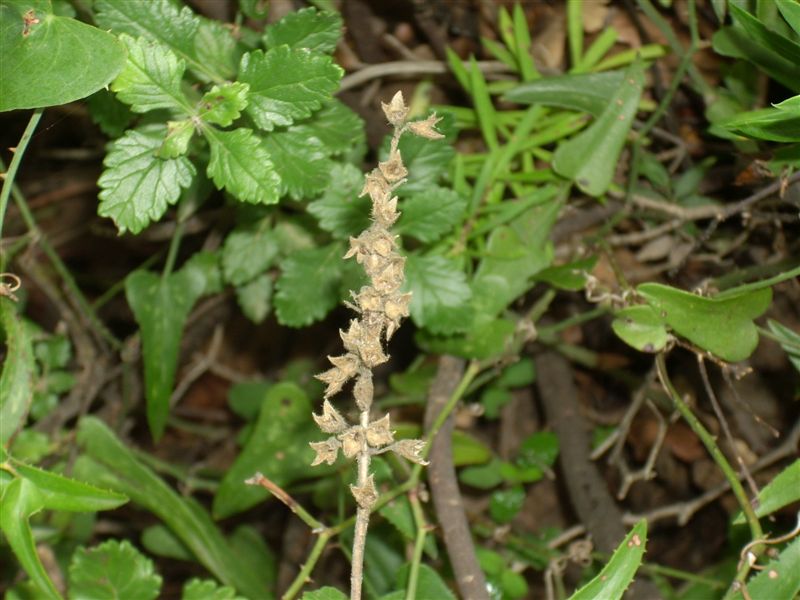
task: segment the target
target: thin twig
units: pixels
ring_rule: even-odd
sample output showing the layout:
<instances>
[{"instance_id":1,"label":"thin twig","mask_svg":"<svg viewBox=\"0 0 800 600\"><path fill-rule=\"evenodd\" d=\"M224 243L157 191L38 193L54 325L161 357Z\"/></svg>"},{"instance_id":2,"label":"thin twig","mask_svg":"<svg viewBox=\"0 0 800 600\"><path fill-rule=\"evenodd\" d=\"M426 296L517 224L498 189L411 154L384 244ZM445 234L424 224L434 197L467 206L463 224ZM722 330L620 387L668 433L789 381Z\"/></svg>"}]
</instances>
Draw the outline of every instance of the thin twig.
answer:
<instances>
[{"instance_id":1,"label":"thin twig","mask_svg":"<svg viewBox=\"0 0 800 600\"><path fill-rule=\"evenodd\" d=\"M450 69L444 61L416 61L397 61L365 66L343 78L340 83L339 92L359 86L372 80L388 76L411 76L441 74L447 73ZM511 73L510 68L502 62L496 61L477 61L477 67L483 74L492 74Z\"/></svg>"}]
</instances>

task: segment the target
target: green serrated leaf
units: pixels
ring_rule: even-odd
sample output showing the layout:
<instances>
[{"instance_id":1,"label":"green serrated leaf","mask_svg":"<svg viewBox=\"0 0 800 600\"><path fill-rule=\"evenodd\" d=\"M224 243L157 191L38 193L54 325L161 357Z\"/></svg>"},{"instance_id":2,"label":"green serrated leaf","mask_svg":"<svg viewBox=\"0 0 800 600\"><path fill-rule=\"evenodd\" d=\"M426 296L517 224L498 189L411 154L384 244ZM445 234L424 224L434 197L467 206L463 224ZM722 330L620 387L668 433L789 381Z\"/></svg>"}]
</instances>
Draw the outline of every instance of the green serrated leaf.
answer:
<instances>
[{"instance_id":1,"label":"green serrated leaf","mask_svg":"<svg viewBox=\"0 0 800 600\"><path fill-rule=\"evenodd\" d=\"M247 443L223 479L214 499L213 512L216 518L223 518L245 510L265 500L270 494L261 486L244 486L243 481L258 472L262 473L277 485L282 487L302 478L322 476L331 472L333 467L324 466L310 467L315 454L306 442L319 439L320 434L311 417L312 409L306 393L294 383L282 382L271 387L266 393L255 428Z\"/></svg>"},{"instance_id":2,"label":"green serrated leaf","mask_svg":"<svg viewBox=\"0 0 800 600\"><path fill-rule=\"evenodd\" d=\"M602 113L589 128L566 142L560 144L554 156L553 167L557 173L574 181L581 190L592 196L599 196L607 190L612 181L618 160L638 107L644 80L644 63L638 58L625 72L624 80Z\"/></svg>"},{"instance_id":3,"label":"green serrated leaf","mask_svg":"<svg viewBox=\"0 0 800 600\"><path fill-rule=\"evenodd\" d=\"M423 563L419 565L417 585L416 593L412 596L416 600L456 600L455 596L437 572L429 566ZM406 563L397 573L397 577L396 582L398 587L404 587L407 583L410 566Z\"/></svg>"},{"instance_id":4,"label":"green serrated leaf","mask_svg":"<svg viewBox=\"0 0 800 600\"><path fill-rule=\"evenodd\" d=\"M60 105L86 97L107 85L123 67L125 60L125 49L113 36L97 28L68 17L57 16L50 12L50 3L15 3L3 2L0 6L0 55L4 61L0 81L0 111Z\"/></svg>"},{"instance_id":5,"label":"green serrated leaf","mask_svg":"<svg viewBox=\"0 0 800 600\"><path fill-rule=\"evenodd\" d=\"M321 141L327 153L332 156L344 153L355 147L365 143L364 122L357 114L339 100L334 98L312 115L309 119L292 126L291 130L308 137L315 137Z\"/></svg>"},{"instance_id":6,"label":"green serrated leaf","mask_svg":"<svg viewBox=\"0 0 800 600\"><path fill-rule=\"evenodd\" d=\"M153 221L158 221L165 213L169 205L176 203L181 195L181 189L189 187L196 172L188 158L160 159L156 155L165 137L166 128L162 126L150 126L136 130L130 130L121 138L111 143L103 164L105 169L97 182L100 188L98 214L113 219L120 232L130 231L135 234L140 232Z\"/></svg>"},{"instance_id":7,"label":"green serrated leaf","mask_svg":"<svg viewBox=\"0 0 800 600\"><path fill-rule=\"evenodd\" d=\"M416 539L417 528L410 502L407 496L402 495L380 508L378 512L391 523L407 541L412 542ZM427 535L425 538L424 549L425 553L434 560L438 557L438 551L433 536Z\"/></svg>"},{"instance_id":8,"label":"green serrated leaf","mask_svg":"<svg viewBox=\"0 0 800 600\"><path fill-rule=\"evenodd\" d=\"M245 316L256 324L262 323L271 310L271 301L273 290L272 278L266 274L262 274L251 281L236 288L236 295L238 303Z\"/></svg>"},{"instance_id":9,"label":"green serrated leaf","mask_svg":"<svg viewBox=\"0 0 800 600\"><path fill-rule=\"evenodd\" d=\"M293 130L274 132L264 138L264 145L276 170L280 175L280 192L282 196L288 194L293 200L302 200L314 197L330 183L330 172L333 164L327 157L327 153L322 143L318 139Z\"/></svg>"},{"instance_id":10,"label":"green serrated leaf","mask_svg":"<svg viewBox=\"0 0 800 600\"><path fill-rule=\"evenodd\" d=\"M721 299L708 298L660 284L646 283L637 287L637 291L655 311L661 320L686 339L726 361L735 362L746 359L755 349L758 343L758 333L753 320L765 312L769 306L773 293L769 287Z\"/></svg>"},{"instance_id":11,"label":"green serrated leaf","mask_svg":"<svg viewBox=\"0 0 800 600\"><path fill-rule=\"evenodd\" d=\"M0 447L7 447L11 439L25 424L33 397L33 380L35 369L33 350L29 333L18 313L12 300L8 298L0 297L0 326L3 330L6 353L0 376Z\"/></svg>"},{"instance_id":12,"label":"green serrated leaf","mask_svg":"<svg viewBox=\"0 0 800 600\"><path fill-rule=\"evenodd\" d=\"M167 121L167 133L157 154L159 158L165 159L176 158L187 153L189 144L195 132L195 127L191 118L179 121Z\"/></svg>"},{"instance_id":13,"label":"green serrated leaf","mask_svg":"<svg viewBox=\"0 0 800 600\"><path fill-rule=\"evenodd\" d=\"M337 12L321 12L312 7L309 7L289 14L276 23L270 25L265 29L263 39L266 48L274 48L284 44L292 48L306 48L313 51L328 53L332 53L335 49L342 32L342 18Z\"/></svg>"},{"instance_id":14,"label":"green serrated leaf","mask_svg":"<svg viewBox=\"0 0 800 600\"><path fill-rule=\"evenodd\" d=\"M402 290L411 292L410 314L416 324L436 334L449 334L466 330L472 318L472 292L463 273L454 262L442 256L424 256L417 254L412 254L407 257L406 268L406 280Z\"/></svg>"},{"instance_id":15,"label":"green serrated leaf","mask_svg":"<svg viewBox=\"0 0 800 600\"><path fill-rule=\"evenodd\" d=\"M327 187L321 198L309 203L307 210L316 217L321 228L331 233L335 238L344 239L357 235L368 227L370 223L371 200L367 197L359 197L364 181L363 175L359 169L350 164L335 164L330 173L331 180L334 184Z\"/></svg>"},{"instance_id":16,"label":"green serrated leaf","mask_svg":"<svg viewBox=\"0 0 800 600\"><path fill-rule=\"evenodd\" d=\"M280 265L282 273L277 281L274 303L278 320L281 324L293 327L302 327L322 318L340 301L339 284L343 268L342 256L344 253L341 244L336 243L326 246L297 251L286 257Z\"/></svg>"},{"instance_id":17,"label":"green serrated leaf","mask_svg":"<svg viewBox=\"0 0 800 600\"><path fill-rule=\"evenodd\" d=\"M155 571L152 561L143 555L127 541L110 540L90 549L80 548L74 552L70 566L70 600L116 600L120 598L135 598L139 600L151 600L159 595L162 579Z\"/></svg>"},{"instance_id":18,"label":"green serrated leaf","mask_svg":"<svg viewBox=\"0 0 800 600\"><path fill-rule=\"evenodd\" d=\"M800 500L800 458L785 468L758 493L758 503L756 507L756 516L762 518ZM739 514L734 523L744 523L744 517Z\"/></svg>"},{"instance_id":19,"label":"green serrated leaf","mask_svg":"<svg viewBox=\"0 0 800 600\"><path fill-rule=\"evenodd\" d=\"M233 27L220 21L201 18L194 40L194 54L199 62L209 71L216 75L215 81L221 79L229 80L235 78L242 52L233 33Z\"/></svg>"},{"instance_id":20,"label":"green serrated leaf","mask_svg":"<svg viewBox=\"0 0 800 600\"><path fill-rule=\"evenodd\" d=\"M328 586L316 590L304 593L301 600L347 600L348 596L335 588Z\"/></svg>"},{"instance_id":21,"label":"green serrated leaf","mask_svg":"<svg viewBox=\"0 0 800 600\"><path fill-rule=\"evenodd\" d=\"M643 520L637 523L617 548L611 558L598 575L573 595L569 600L593 600L600 598L611 600L619 600L627 589L641 563L647 540L647 522Z\"/></svg>"},{"instance_id":22,"label":"green serrated leaf","mask_svg":"<svg viewBox=\"0 0 800 600\"><path fill-rule=\"evenodd\" d=\"M111 85L112 91L116 92L119 99L129 105L134 112L142 113L163 108L187 114L192 110L181 88L181 82L185 68L185 62L178 59L170 49L150 39L140 38L136 39L123 33L119 38L126 48L128 55L125 66Z\"/></svg>"},{"instance_id":23,"label":"green serrated leaf","mask_svg":"<svg viewBox=\"0 0 800 600\"><path fill-rule=\"evenodd\" d=\"M787 545L774 560L769 561L760 572L747 582L748 599L753 600L773 600L779 598L796 598L800 590L800 538L796 538ZM733 598L738 599L743 597L740 591Z\"/></svg>"},{"instance_id":24,"label":"green serrated leaf","mask_svg":"<svg viewBox=\"0 0 800 600\"><path fill-rule=\"evenodd\" d=\"M634 305L622 309L616 313L612 328L616 335L626 343L641 352L657 353L664 349L669 340L669 335L664 321L650 305Z\"/></svg>"},{"instance_id":25,"label":"green serrated leaf","mask_svg":"<svg viewBox=\"0 0 800 600\"><path fill-rule=\"evenodd\" d=\"M193 578L184 585L182 592L181 600L246 600L242 597L237 595L235 590L231 587L227 586L219 586L214 580L201 580L197 578Z\"/></svg>"},{"instance_id":26,"label":"green serrated leaf","mask_svg":"<svg viewBox=\"0 0 800 600\"><path fill-rule=\"evenodd\" d=\"M225 189L239 200L256 204L272 204L278 202L280 195L279 191L281 182L267 151L250 129L240 128L230 131L223 131L208 127L203 130L209 143L211 152L207 173L214 182L218 189Z\"/></svg>"},{"instance_id":27,"label":"green serrated leaf","mask_svg":"<svg viewBox=\"0 0 800 600\"><path fill-rule=\"evenodd\" d=\"M401 216L396 227L396 233L408 235L426 243L434 242L447 233L453 231L456 225L464 219L467 199L451 189L434 186L427 190L413 195L403 202L400 208Z\"/></svg>"},{"instance_id":28,"label":"green serrated leaf","mask_svg":"<svg viewBox=\"0 0 800 600\"><path fill-rule=\"evenodd\" d=\"M237 82L221 85L216 85L204 95L201 101L198 116L206 122L227 127L240 117L241 112L247 107L248 99L249 85Z\"/></svg>"},{"instance_id":29,"label":"green serrated leaf","mask_svg":"<svg viewBox=\"0 0 800 600\"><path fill-rule=\"evenodd\" d=\"M154 439L159 439L163 432L169 411L169 402L173 388L183 327L194 304L204 291L207 282L196 269L186 269L165 277L148 271L134 271L125 280L126 297L141 331L148 423Z\"/></svg>"},{"instance_id":30,"label":"green serrated leaf","mask_svg":"<svg viewBox=\"0 0 800 600\"><path fill-rule=\"evenodd\" d=\"M103 133L111 138L117 138L121 136L127 128L134 116L127 105L119 101L111 92L106 89L101 89L88 97L87 102L91 118L100 128Z\"/></svg>"},{"instance_id":31,"label":"green serrated leaf","mask_svg":"<svg viewBox=\"0 0 800 600\"><path fill-rule=\"evenodd\" d=\"M224 243L222 254L222 266L224 275L227 282L236 286L242 285L254 279L272 265L278 254L279 247L273 232L269 227L269 221L262 221L257 227L237 228L228 235Z\"/></svg>"},{"instance_id":32,"label":"green serrated leaf","mask_svg":"<svg viewBox=\"0 0 800 600\"><path fill-rule=\"evenodd\" d=\"M280 46L265 53L259 50L243 55L241 62L239 80L250 85L250 103L246 110L258 127L269 132L277 126L288 126L300 119L307 118L329 100L338 87L338 83L344 71L327 56L320 55L303 48L292 49L287 46Z\"/></svg>"}]
</instances>

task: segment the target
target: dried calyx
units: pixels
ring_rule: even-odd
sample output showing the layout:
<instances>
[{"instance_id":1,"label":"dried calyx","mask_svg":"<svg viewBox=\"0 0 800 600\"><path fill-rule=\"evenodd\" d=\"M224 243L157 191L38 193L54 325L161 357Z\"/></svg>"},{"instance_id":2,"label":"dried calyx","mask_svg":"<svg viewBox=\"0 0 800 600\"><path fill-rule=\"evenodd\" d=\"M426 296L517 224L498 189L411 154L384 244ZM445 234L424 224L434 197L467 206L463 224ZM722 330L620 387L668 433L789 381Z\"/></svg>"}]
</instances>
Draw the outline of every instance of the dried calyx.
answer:
<instances>
[{"instance_id":1,"label":"dried calyx","mask_svg":"<svg viewBox=\"0 0 800 600\"><path fill-rule=\"evenodd\" d=\"M347 304L360 315L351 320L348 329L340 332L346 353L328 358L333 367L316 377L327 385L322 415L313 415L321 430L332 435L327 441L311 443L317 454L312 465L335 462L340 449L347 458L356 457L367 464L371 455L392 451L411 461L425 464L421 454L425 444L418 440L394 440L394 433L390 427L389 415L370 422L370 411L373 400L372 369L389 360L383 349L384 340L388 341L400 325L401 319L408 316L411 294L400 292L404 279L405 258L398 253L396 238L389 230L399 216L394 190L404 182L408 173L398 148L399 139L406 131L432 140L444 137L433 128L439 120L435 114L424 120L407 123L408 109L399 91L388 104L381 103L387 120L395 127L388 158L366 176L361 196L368 194L372 202L372 225L357 237L350 239L350 248L344 258L354 258L364 269L371 282L352 295L354 302ZM339 392L350 379L355 379L353 394L361 415L360 423L351 426L327 399ZM370 508L378 497L372 476L360 475L358 484L350 487L361 508Z\"/></svg>"}]
</instances>

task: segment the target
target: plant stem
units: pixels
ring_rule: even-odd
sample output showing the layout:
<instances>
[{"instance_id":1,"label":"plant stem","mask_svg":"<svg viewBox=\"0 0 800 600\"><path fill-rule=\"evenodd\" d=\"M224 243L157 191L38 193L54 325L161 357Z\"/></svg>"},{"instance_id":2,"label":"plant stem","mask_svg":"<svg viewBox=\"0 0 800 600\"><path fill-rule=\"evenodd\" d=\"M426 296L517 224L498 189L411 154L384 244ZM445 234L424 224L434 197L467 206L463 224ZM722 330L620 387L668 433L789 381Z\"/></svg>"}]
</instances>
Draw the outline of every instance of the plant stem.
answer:
<instances>
[{"instance_id":1,"label":"plant stem","mask_svg":"<svg viewBox=\"0 0 800 600\"><path fill-rule=\"evenodd\" d=\"M171 239L167 257L162 274L162 278L166 279L170 275L174 268L178 252L185 228L185 221L179 220L177 223Z\"/></svg>"},{"instance_id":2,"label":"plant stem","mask_svg":"<svg viewBox=\"0 0 800 600\"><path fill-rule=\"evenodd\" d=\"M2 232L5 214L16 174L28 144L42 116L43 108L34 110L15 150L7 171L4 176L3 186L0 190L0 239L2 239ZM4 257L0 254L0 270L3 270L5 263ZM0 161L0 169L3 165Z\"/></svg>"},{"instance_id":3,"label":"plant stem","mask_svg":"<svg viewBox=\"0 0 800 600\"><path fill-rule=\"evenodd\" d=\"M419 498L416 490L412 490L409 494L409 499L417 530L406 590L406 600L415 600L417 593L417 587L419 572L427 529L427 525Z\"/></svg>"},{"instance_id":4,"label":"plant stem","mask_svg":"<svg viewBox=\"0 0 800 600\"><path fill-rule=\"evenodd\" d=\"M297 595L308 580L312 571L328 542L334 534L331 529L325 529L320 534L303 566L290 586L282 596L282 600L291 600Z\"/></svg>"},{"instance_id":5,"label":"plant stem","mask_svg":"<svg viewBox=\"0 0 800 600\"><path fill-rule=\"evenodd\" d=\"M364 555L366 539L371 511L371 507L363 507L359 501L356 515L351 564L351 600L360 600L362 587ZM363 436L361 449L357 457L357 465L358 471L357 486L364 490L368 484L369 476L369 468L371 457L369 447L365 436ZM370 423L370 415L369 406L360 412L360 425L366 431Z\"/></svg>"}]
</instances>

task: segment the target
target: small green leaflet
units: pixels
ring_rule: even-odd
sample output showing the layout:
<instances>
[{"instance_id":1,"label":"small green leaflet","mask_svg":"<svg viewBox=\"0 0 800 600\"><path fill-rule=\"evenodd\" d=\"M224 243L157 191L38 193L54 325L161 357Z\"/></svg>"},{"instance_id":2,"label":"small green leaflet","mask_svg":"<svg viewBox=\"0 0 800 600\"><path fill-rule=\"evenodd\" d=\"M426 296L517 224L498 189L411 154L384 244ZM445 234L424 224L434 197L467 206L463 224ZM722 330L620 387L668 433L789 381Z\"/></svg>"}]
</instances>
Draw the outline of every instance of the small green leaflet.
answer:
<instances>
[{"instance_id":1,"label":"small green leaflet","mask_svg":"<svg viewBox=\"0 0 800 600\"><path fill-rule=\"evenodd\" d=\"M447 233L453 231L456 225L461 222L467 203L467 199L451 189L436 186L432 186L427 189L414 194L403 202L400 207L401 216L395 229L397 233L411 236L426 244L434 242Z\"/></svg>"},{"instance_id":2,"label":"small green leaflet","mask_svg":"<svg viewBox=\"0 0 800 600\"><path fill-rule=\"evenodd\" d=\"M143 38L136 39L123 33L119 38L127 48L128 56L125 66L111 86L112 91L116 92L119 99L129 105L134 112L143 113L153 110L164 108L185 113L190 112L190 106L181 89L181 81L185 68L185 62L178 59L172 51L157 42Z\"/></svg>"},{"instance_id":3,"label":"small green leaflet","mask_svg":"<svg viewBox=\"0 0 800 600\"><path fill-rule=\"evenodd\" d=\"M339 239L348 239L369 227L370 219L371 202L368 197L359 197L364 181L363 175L358 168L350 164L336 164L331 171L331 180L336 184L327 186L321 198L310 203L307 210L317 218L320 227Z\"/></svg>"},{"instance_id":4,"label":"small green leaflet","mask_svg":"<svg viewBox=\"0 0 800 600\"><path fill-rule=\"evenodd\" d=\"M167 129L163 126L149 126L140 129L127 131L123 137L111 143L103 164L105 169L97 182L100 188L98 214L113 219L121 234L128 230L136 235L152 222L157 221L163 216L169 205L176 203L181 195L181 189L189 187L196 172L192 163L185 157L162 159L156 155L164 140Z\"/></svg>"},{"instance_id":5,"label":"small green leaflet","mask_svg":"<svg viewBox=\"0 0 800 600\"><path fill-rule=\"evenodd\" d=\"M3 331L6 348L6 355L0 377L0 447L6 447L13 436L24 426L33 397L33 379L35 367L32 345L29 333L12 300L8 298L0 297L0 325Z\"/></svg>"},{"instance_id":6,"label":"small green leaflet","mask_svg":"<svg viewBox=\"0 0 800 600\"><path fill-rule=\"evenodd\" d=\"M328 101L336 90L343 71L330 57L313 53L305 48L292 49L287 46L280 46L265 53L259 50L246 54L241 59L239 80L250 85L250 103L246 110L258 127L269 132L277 126L289 126L297 120L306 118Z\"/></svg>"},{"instance_id":7,"label":"small green leaflet","mask_svg":"<svg viewBox=\"0 0 800 600\"><path fill-rule=\"evenodd\" d=\"M219 21L200 17L200 22L194 41L194 52L198 62L204 66L209 72L216 76L211 79L219 83L221 79L234 80L242 53L236 39L233 34L233 28Z\"/></svg>"},{"instance_id":8,"label":"small green leaflet","mask_svg":"<svg viewBox=\"0 0 800 600\"><path fill-rule=\"evenodd\" d=\"M281 180L280 191L281 196L288 194L293 200L303 200L315 196L329 185L330 173L333 164L327 157L326 149L318 139L292 130L286 131L274 131L263 139L263 143Z\"/></svg>"},{"instance_id":9,"label":"small green leaflet","mask_svg":"<svg viewBox=\"0 0 800 600\"><path fill-rule=\"evenodd\" d=\"M334 156L347 152L355 146L365 143L364 122L355 112L338 100L334 98L308 119L294 125L289 129L307 137L315 137L321 141L328 155Z\"/></svg>"},{"instance_id":10,"label":"small green leaflet","mask_svg":"<svg viewBox=\"0 0 800 600\"><path fill-rule=\"evenodd\" d=\"M245 600L242 596L238 596L233 588L228 586L219 586L214 580L202 580L194 578L184 585L182 593L181 600Z\"/></svg>"},{"instance_id":11,"label":"small green leaflet","mask_svg":"<svg viewBox=\"0 0 800 600\"><path fill-rule=\"evenodd\" d=\"M207 170L208 175L214 182L218 189L225 189L239 200L256 204L272 204L278 202L279 198L280 179L273 166L268 153L250 129L240 128L229 131L218 130L207 126L203 131L209 143L210 149L210 159Z\"/></svg>"},{"instance_id":12,"label":"small green leaflet","mask_svg":"<svg viewBox=\"0 0 800 600\"><path fill-rule=\"evenodd\" d=\"M256 227L238 228L231 232L225 240L222 252L222 266L224 275L227 282L237 286L247 283L263 272L272 265L279 252L279 247L268 221L262 221Z\"/></svg>"},{"instance_id":13,"label":"small green leaflet","mask_svg":"<svg viewBox=\"0 0 800 600\"><path fill-rule=\"evenodd\" d=\"M236 288L236 293L237 301L245 316L256 324L261 323L269 313L271 309L271 301L273 290L272 278L267 274L262 274L251 281Z\"/></svg>"},{"instance_id":14,"label":"small green leaflet","mask_svg":"<svg viewBox=\"0 0 800 600\"><path fill-rule=\"evenodd\" d=\"M341 243L334 243L327 246L296 251L284 259L280 265L282 272L276 283L277 291L274 298L274 304L279 323L293 327L302 327L322 318L341 300L339 287L343 269L342 256L344 252Z\"/></svg>"},{"instance_id":15,"label":"small green leaflet","mask_svg":"<svg viewBox=\"0 0 800 600\"><path fill-rule=\"evenodd\" d=\"M240 115L247 105L249 86L242 83L235 82L213 86L211 90L204 95L200 104L198 115L203 121L227 127L233 123Z\"/></svg>"},{"instance_id":16,"label":"small green leaflet","mask_svg":"<svg viewBox=\"0 0 800 600\"><path fill-rule=\"evenodd\" d=\"M329 586L327 586L313 591L304 593L301 600L347 600L349 597L337 589Z\"/></svg>"},{"instance_id":17,"label":"small green leaflet","mask_svg":"<svg viewBox=\"0 0 800 600\"><path fill-rule=\"evenodd\" d=\"M624 308L617 312L612 323L612 329L618 337L628 344L641 352L657 353L663 350L669 341L669 335L665 324L653 308L648 305L632 305Z\"/></svg>"},{"instance_id":18,"label":"small green leaflet","mask_svg":"<svg viewBox=\"0 0 800 600\"><path fill-rule=\"evenodd\" d=\"M342 18L337 12L318 12L313 6L289 14L279 21L266 27L263 37L264 44L268 48L273 48L285 44L292 48L306 48L316 52L330 53L334 51L342 33Z\"/></svg>"},{"instance_id":19,"label":"small green leaflet","mask_svg":"<svg viewBox=\"0 0 800 600\"><path fill-rule=\"evenodd\" d=\"M159 596L162 579L155 571L152 561L143 555L126 540L109 540L90 549L79 548L74 552L69 569L70 575L70 600L115 600L119 598L135 598L139 600L152 600Z\"/></svg>"},{"instance_id":20,"label":"small green leaflet","mask_svg":"<svg viewBox=\"0 0 800 600\"><path fill-rule=\"evenodd\" d=\"M106 89L102 89L87 98L87 102L91 118L100 128L103 133L111 138L118 138L124 133L134 116L132 112L128 106L117 99L114 94Z\"/></svg>"},{"instance_id":21,"label":"small green leaflet","mask_svg":"<svg viewBox=\"0 0 800 600\"><path fill-rule=\"evenodd\" d=\"M426 256L412 254L407 257L406 268L406 279L403 289L413 293L409 310L416 325L437 334L447 334L463 331L468 327L472 319L471 297L472 293L464 274L454 262L442 256Z\"/></svg>"}]
</instances>

